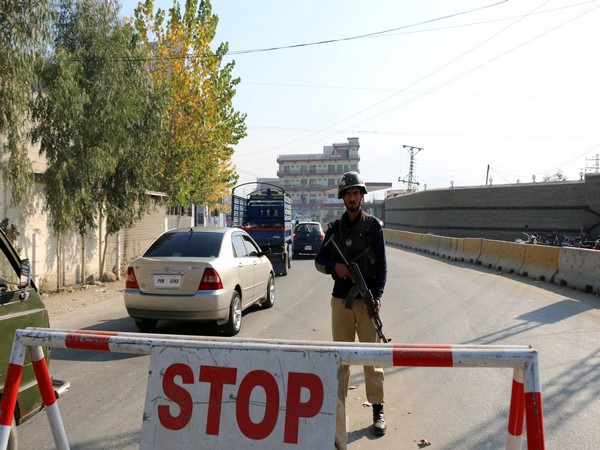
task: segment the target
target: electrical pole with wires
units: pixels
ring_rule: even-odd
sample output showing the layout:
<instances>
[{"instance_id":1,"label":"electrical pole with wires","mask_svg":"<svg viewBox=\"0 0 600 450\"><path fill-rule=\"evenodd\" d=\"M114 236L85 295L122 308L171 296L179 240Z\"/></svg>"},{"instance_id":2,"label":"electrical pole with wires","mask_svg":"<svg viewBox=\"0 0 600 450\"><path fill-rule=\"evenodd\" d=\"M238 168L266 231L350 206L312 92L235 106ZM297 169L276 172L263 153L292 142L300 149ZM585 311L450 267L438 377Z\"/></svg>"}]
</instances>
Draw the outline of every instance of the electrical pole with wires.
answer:
<instances>
[{"instance_id":1,"label":"electrical pole with wires","mask_svg":"<svg viewBox=\"0 0 600 450\"><path fill-rule=\"evenodd\" d=\"M406 183L408 187L408 191L411 192L416 191L416 187L414 189L413 186L419 186L421 184L416 181L414 174L414 161L415 155L419 152L423 150L423 148L413 147L414 146L403 145L404 148L408 149L410 155L409 174L403 179L398 179L399 183L400 182Z\"/></svg>"},{"instance_id":2,"label":"electrical pole with wires","mask_svg":"<svg viewBox=\"0 0 600 450\"><path fill-rule=\"evenodd\" d=\"M586 165L585 172L592 172L596 173L600 172L600 158L599 154L596 154L594 158L586 158ZM590 166L589 162L593 162Z\"/></svg>"}]
</instances>

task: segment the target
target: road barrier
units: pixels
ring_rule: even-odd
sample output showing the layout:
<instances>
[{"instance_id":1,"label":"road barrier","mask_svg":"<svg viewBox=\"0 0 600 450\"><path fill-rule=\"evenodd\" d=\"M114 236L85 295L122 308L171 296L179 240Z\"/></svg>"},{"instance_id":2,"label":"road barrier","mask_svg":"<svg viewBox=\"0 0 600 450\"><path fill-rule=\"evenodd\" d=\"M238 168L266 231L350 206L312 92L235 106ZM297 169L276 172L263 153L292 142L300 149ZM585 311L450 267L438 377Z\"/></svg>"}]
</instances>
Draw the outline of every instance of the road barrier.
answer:
<instances>
[{"instance_id":1,"label":"road barrier","mask_svg":"<svg viewBox=\"0 0 600 450\"><path fill-rule=\"evenodd\" d=\"M600 271L600 251L596 250L571 248L560 248L558 270L553 281L557 284L580 289L586 292L600 293L600 281L599 277Z\"/></svg>"},{"instance_id":2,"label":"road barrier","mask_svg":"<svg viewBox=\"0 0 600 450\"><path fill-rule=\"evenodd\" d=\"M436 235L430 234L425 234L423 238L421 245L422 250L426 252L434 255L438 255L441 237Z\"/></svg>"},{"instance_id":3,"label":"road barrier","mask_svg":"<svg viewBox=\"0 0 600 450\"><path fill-rule=\"evenodd\" d=\"M462 252L458 258L459 261L461 261L473 263L477 263L482 249L482 245L483 239L479 238L463 238L463 247Z\"/></svg>"},{"instance_id":4,"label":"road barrier","mask_svg":"<svg viewBox=\"0 0 600 450\"><path fill-rule=\"evenodd\" d=\"M454 261L460 261L464 252L464 239L458 238L453 238L453 249L454 249L453 253L448 256L448 258Z\"/></svg>"},{"instance_id":5,"label":"road barrier","mask_svg":"<svg viewBox=\"0 0 600 450\"><path fill-rule=\"evenodd\" d=\"M521 275L534 279L552 283L559 268L559 257L560 247L547 246L543 245L535 245L523 244L525 247L525 256L523 265L520 270Z\"/></svg>"},{"instance_id":6,"label":"road barrier","mask_svg":"<svg viewBox=\"0 0 600 450\"><path fill-rule=\"evenodd\" d=\"M528 450L543 450L545 446L542 400L539 377L537 351L527 346L425 344L380 344L222 338L111 332L30 328L16 331L4 392L0 406L0 450L6 450L26 349L30 350L37 368L35 373L43 395L56 448L62 450L69 447L50 381L41 346L60 348L151 355L151 359L140 448L163 448L165 444L177 447L193 444L195 448L253 448L259 440L262 449L291 448L315 448L331 446L335 427L335 408L337 389L330 384L337 383L337 368L338 364L416 367L452 367L513 368L512 392L510 402L506 449L512 450L520 449L525 422ZM229 426L227 432L220 435L220 420L235 417L237 428ZM261 401L252 401L256 387L265 394ZM308 366L297 367L299 359ZM256 424L256 417L263 417Z\"/></svg>"},{"instance_id":7,"label":"road barrier","mask_svg":"<svg viewBox=\"0 0 600 450\"><path fill-rule=\"evenodd\" d=\"M534 279L595 293L600 295L600 281L597 276L600 271L600 251L584 248L549 246L545 245L488 240L477 238L442 238L431 235L384 229L386 243L428 253L453 260L480 264L485 267L509 273L514 273ZM450 245L445 239L452 239Z\"/></svg>"},{"instance_id":8,"label":"road barrier","mask_svg":"<svg viewBox=\"0 0 600 450\"><path fill-rule=\"evenodd\" d=\"M502 242L500 257L496 265L496 269L508 273L519 273L525 261L525 245L511 242Z\"/></svg>"},{"instance_id":9,"label":"road barrier","mask_svg":"<svg viewBox=\"0 0 600 450\"><path fill-rule=\"evenodd\" d=\"M453 244L453 240L451 237L447 237L443 236L445 237L440 237L440 239L438 251L438 256L445 258L447 258L452 254L454 253Z\"/></svg>"},{"instance_id":10,"label":"road barrier","mask_svg":"<svg viewBox=\"0 0 600 450\"><path fill-rule=\"evenodd\" d=\"M476 262L487 268L496 268L500 259L501 248L502 246L502 241L492 240L483 240L481 248L481 252Z\"/></svg>"}]
</instances>

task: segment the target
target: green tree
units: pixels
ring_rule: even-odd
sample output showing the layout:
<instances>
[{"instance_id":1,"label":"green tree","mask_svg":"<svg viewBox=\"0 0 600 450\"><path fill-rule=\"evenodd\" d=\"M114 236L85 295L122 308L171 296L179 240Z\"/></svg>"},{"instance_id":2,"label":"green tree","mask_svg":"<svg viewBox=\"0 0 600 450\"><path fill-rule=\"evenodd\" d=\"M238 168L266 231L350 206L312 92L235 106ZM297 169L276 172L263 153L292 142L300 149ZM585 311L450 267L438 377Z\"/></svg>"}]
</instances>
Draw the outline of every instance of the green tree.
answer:
<instances>
[{"instance_id":1,"label":"green tree","mask_svg":"<svg viewBox=\"0 0 600 450\"><path fill-rule=\"evenodd\" d=\"M546 174L542 177L544 182L555 181L565 181L568 179L567 178L563 173L561 169L558 169L553 175Z\"/></svg>"},{"instance_id":2,"label":"green tree","mask_svg":"<svg viewBox=\"0 0 600 450\"><path fill-rule=\"evenodd\" d=\"M150 203L147 191L155 186L158 159L154 154L162 112L162 93L154 88L133 29L119 18L117 1L93 0L60 0L55 31L54 52L41 71L41 89L36 98L34 111L35 127L33 135L41 143L40 152L45 154L49 165L45 175L46 183L46 205L52 227L59 237L67 231L75 229L84 237L90 229L100 228L100 247L99 274L103 274L107 236L131 225L149 209ZM101 228L106 222L106 230Z\"/></svg>"},{"instance_id":3,"label":"green tree","mask_svg":"<svg viewBox=\"0 0 600 450\"><path fill-rule=\"evenodd\" d=\"M220 43L213 52L211 45L216 33L218 18L213 12L210 1L186 0L183 13L177 0L169 10L169 18L165 25L165 11L158 9L155 15L153 0L138 3L135 13L135 24L151 60L151 74L156 83L168 90L169 98L165 113L161 138L161 165L158 178L159 189L167 193L169 204L176 206L184 206L192 203L214 205L234 186L238 178L231 160L235 145L246 135L245 114L236 111L231 104L240 78L233 78L234 61L222 66L223 58L229 49L227 43Z\"/></svg>"},{"instance_id":4,"label":"green tree","mask_svg":"<svg viewBox=\"0 0 600 450\"><path fill-rule=\"evenodd\" d=\"M33 87L36 83L35 63L45 52L50 36L49 32L52 21L52 13L49 0L38 0L33 2L18 0L0 0L0 144L9 155L8 164L5 171L5 181L12 185L12 203L19 203L25 200L33 185L33 176L27 150L28 137L26 125L29 121L29 107L32 96Z\"/></svg>"}]
</instances>

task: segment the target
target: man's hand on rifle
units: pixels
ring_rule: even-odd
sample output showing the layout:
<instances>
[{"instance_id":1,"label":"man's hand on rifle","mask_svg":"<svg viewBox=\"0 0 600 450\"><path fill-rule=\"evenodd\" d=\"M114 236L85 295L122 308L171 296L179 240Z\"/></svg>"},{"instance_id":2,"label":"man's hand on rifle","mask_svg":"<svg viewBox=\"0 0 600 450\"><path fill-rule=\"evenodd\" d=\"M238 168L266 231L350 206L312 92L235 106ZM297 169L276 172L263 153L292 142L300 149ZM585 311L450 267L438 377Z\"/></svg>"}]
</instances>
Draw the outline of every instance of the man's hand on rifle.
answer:
<instances>
[{"instance_id":1,"label":"man's hand on rifle","mask_svg":"<svg viewBox=\"0 0 600 450\"><path fill-rule=\"evenodd\" d=\"M374 315L378 315L381 306L381 302L379 298L377 298L373 300L373 311Z\"/></svg>"},{"instance_id":2,"label":"man's hand on rifle","mask_svg":"<svg viewBox=\"0 0 600 450\"><path fill-rule=\"evenodd\" d=\"M335 268L336 275L340 278L345 279L351 278L350 277L350 273L347 266L344 264L340 263L336 263Z\"/></svg>"}]
</instances>

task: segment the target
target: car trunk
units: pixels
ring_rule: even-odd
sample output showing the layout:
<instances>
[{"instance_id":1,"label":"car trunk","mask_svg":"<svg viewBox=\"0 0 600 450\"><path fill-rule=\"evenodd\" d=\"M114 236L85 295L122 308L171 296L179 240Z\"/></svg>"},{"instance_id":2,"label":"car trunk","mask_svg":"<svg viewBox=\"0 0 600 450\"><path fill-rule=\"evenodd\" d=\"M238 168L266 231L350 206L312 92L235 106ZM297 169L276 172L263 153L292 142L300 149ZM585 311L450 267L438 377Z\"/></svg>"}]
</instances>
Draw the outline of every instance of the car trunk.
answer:
<instances>
[{"instance_id":1,"label":"car trunk","mask_svg":"<svg viewBox=\"0 0 600 450\"><path fill-rule=\"evenodd\" d=\"M134 263L134 270L139 287L141 292L150 294L176 296L188 296L195 295L198 290L204 271L208 264L205 262L178 261L172 258L145 258L144 261L143 269Z\"/></svg>"}]
</instances>

